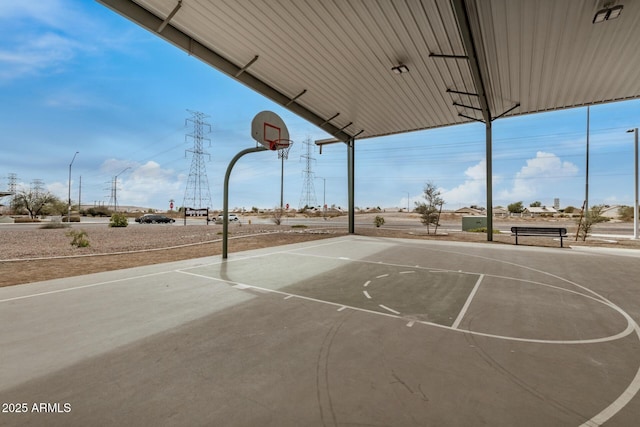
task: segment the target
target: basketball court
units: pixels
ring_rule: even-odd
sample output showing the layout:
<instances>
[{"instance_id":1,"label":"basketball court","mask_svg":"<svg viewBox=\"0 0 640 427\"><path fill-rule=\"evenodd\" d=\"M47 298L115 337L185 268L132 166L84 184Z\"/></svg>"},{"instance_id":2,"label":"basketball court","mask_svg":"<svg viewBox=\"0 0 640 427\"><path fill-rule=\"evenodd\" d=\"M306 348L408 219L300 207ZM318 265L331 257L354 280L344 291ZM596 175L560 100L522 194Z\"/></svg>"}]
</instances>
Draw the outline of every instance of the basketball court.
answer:
<instances>
[{"instance_id":1,"label":"basketball court","mask_svg":"<svg viewBox=\"0 0 640 427\"><path fill-rule=\"evenodd\" d=\"M638 397L640 360L638 326L637 256L613 255L608 252L347 236L302 244L231 254L228 260L212 257L0 289L0 321L13 327L2 331L0 377L2 402L69 402L71 412L2 414L2 424L88 425L99 419L103 425L455 425L632 425L640 414Z\"/></svg>"}]
</instances>

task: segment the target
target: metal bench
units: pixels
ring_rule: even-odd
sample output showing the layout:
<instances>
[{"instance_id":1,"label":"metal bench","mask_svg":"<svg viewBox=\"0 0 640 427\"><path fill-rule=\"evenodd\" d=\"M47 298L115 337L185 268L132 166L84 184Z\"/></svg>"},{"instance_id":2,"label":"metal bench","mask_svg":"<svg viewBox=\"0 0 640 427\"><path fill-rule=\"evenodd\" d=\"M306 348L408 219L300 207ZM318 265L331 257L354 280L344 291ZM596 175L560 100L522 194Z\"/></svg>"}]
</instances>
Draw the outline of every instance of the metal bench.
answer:
<instances>
[{"instance_id":1,"label":"metal bench","mask_svg":"<svg viewBox=\"0 0 640 427\"><path fill-rule=\"evenodd\" d=\"M515 244L518 245L518 236L537 236L556 237L560 237L561 247L563 247L563 238L567 236L567 232L566 228L560 227L531 227L515 226L511 228L512 236L515 236Z\"/></svg>"}]
</instances>

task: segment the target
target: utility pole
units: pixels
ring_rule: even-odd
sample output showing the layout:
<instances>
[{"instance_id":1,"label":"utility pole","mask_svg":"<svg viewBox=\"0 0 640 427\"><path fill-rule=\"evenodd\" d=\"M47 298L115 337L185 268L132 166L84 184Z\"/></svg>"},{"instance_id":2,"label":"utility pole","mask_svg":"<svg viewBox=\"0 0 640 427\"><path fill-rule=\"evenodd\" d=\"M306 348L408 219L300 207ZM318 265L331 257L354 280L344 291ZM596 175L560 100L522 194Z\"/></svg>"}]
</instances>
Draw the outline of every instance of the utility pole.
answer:
<instances>
[{"instance_id":1,"label":"utility pole","mask_svg":"<svg viewBox=\"0 0 640 427\"><path fill-rule=\"evenodd\" d=\"M313 143L309 137L302 143L306 145L306 153L300 157L305 160L305 168L303 172L304 176L301 198L299 204L299 209L306 207L304 206L313 207L317 205L316 197L313 180L314 182L312 167L312 162L316 159L312 157Z\"/></svg>"},{"instance_id":2,"label":"utility pole","mask_svg":"<svg viewBox=\"0 0 640 427\"><path fill-rule=\"evenodd\" d=\"M80 212L81 208L81 194L82 182L82 178L80 175L79 179L79 183L78 198L78 209Z\"/></svg>"},{"instance_id":3,"label":"utility pole","mask_svg":"<svg viewBox=\"0 0 640 427\"><path fill-rule=\"evenodd\" d=\"M71 171L72 165L78 153L80 152L76 151L69 165L68 189L68 212L67 221L70 225L71 219Z\"/></svg>"},{"instance_id":4,"label":"utility pole","mask_svg":"<svg viewBox=\"0 0 640 427\"><path fill-rule=\"evenodd\" d=\"M589 214L589 144L590 122L590 108L591 107L587 106L587 125L586 148L586 172L585 195L585 210L584 215L588 220Z\"/></svg>"},{"instance_id":5,"label":"utility pole","mask_svg":"<svg viewBox=\"0 0 640 427\"><path fill-rule=\"evenodd\" d=\"M185 143L190 139L193 141L193 148L185 151L185 157L187 152L193 153L190 171L184 196L183 207L196 208L194 209L208 208L212 207L210 188L203 156L209 156L210 161L210 154L204 150L203 146L205 141L211 146L211 140L203 135L211 132L211 125L204 120L208 117L204 113L188 110L192 117L186 120L186 123L192 122L193 128L192 133L185 135Z\"/></svg>"},{"instance_id":6,"label":"utility pole","mask_svg":"<svg viewBox=\"0 0 640 427\"><path fill-rule=\"evenodd\" d=\"M117 206L118 208L117 199L117 179L119 175L132 168L128 167L124 169L114 177L113 184L113 189L114 211L117 212Z\"/></svg>"}]
</instances>

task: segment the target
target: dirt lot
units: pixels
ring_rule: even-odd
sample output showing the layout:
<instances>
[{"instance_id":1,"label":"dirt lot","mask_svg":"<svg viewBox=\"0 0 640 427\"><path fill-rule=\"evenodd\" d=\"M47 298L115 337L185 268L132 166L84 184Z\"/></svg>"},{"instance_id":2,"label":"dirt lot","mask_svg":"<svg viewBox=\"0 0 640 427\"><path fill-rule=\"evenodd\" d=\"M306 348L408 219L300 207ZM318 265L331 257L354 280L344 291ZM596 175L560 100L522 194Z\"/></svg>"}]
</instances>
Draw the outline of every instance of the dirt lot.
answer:
<instances>
[{"instance_id":1,"label":"dirt lot","mask_svg":"<svg viewBox=\"0 0 640 427\"><path fill-rule=\"evenodd\" d=\"M86 228L90 247L80 248L70 245L69 229L41 229L36 226L27 230L3 226L0 232L0 287L111 270L222 254L221 228L202 225L175 226L157 225L110 228L105 225ZM346 227L324 227L294 228L286 225L230 225L229 253L346 235ZM463 241L514 245L514 239L508 234L495 234L493 242L487 242L485 233L456 232L428 235L419 226L415 228L388 228L356 227L357 234L370 236ZM565 240L565 250L569 245L609 246L640 249L640 242L628 240L610 241L591 239L584 243L569 238ZM527 237L522 239L521 244L537 246L559 247L557 240L547 238Z\"/></svg>"}]
</instances>

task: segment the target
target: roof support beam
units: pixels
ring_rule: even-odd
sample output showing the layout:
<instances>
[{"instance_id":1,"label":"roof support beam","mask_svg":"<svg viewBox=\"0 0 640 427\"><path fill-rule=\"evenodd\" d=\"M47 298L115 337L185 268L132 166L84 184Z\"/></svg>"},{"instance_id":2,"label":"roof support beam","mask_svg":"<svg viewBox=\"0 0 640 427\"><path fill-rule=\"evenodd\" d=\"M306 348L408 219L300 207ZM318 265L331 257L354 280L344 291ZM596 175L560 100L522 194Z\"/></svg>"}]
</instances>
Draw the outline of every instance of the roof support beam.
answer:
<instances>
[{"instance_id":1,"label":"roof support beam","mask_svg":"<svg viewBox=\"0 0 640 427\"><path fill-rule=\"evenodd\" d=\"M476 93L474 93L459 91L451 89L447 89L446 91L447 93L451 93L463 95L472 96L476 97L479 95Z\"/></svg>"},{"instance_id":2,"label":"roof support beam","mask_svg":"<svg viewBox=\"0 0 640 427\"><path fill-rule=\"evenodd\" d=\"M164 28L161 34L156 31L162 24L164 20L158 17L131 0L97 0L97 1L140 26L158 35L169 42L245 85L299 116L316 125L321 126L324 130L337 139L345 142L352 138L348 133L329 123L315 113L297 103L290 103L290 98L278 90L247 72L242 73L236 77L241 68L224 57L193 39L188 35L169 24Z\"/></svg>"},{"instance_id":3,"label":"roof support beam","mask_svg":"<svg viewBox=\"0 0 640 427\"><path fill-rule=\"evenodd\" d=\"M451 0L458 23L463 44L468 57L472 77L477 93L486 129L486 187L487 231L487 240L492 242L493 238L492 178L492 117L487 98L487 95L479 61L477 48L472 34L469 16L469 11L464 0Z\"/></svg>"},{"instance_id":4,"label":"roof support beam","mask_svg":"<svg viewBox=\"0 0 640 427\"><path fill-rule=\"evenodd\" d=\"M239 69L236 73L234 77L238 77L242 74L253 64L259 59L259 55L255 55L248 63Z\"/></svg>"},{"instance_id":5,"label":"roof support beam","mask_svg":"<svg viewBox=\"0 0 640 427\"><path fill-rule=\"evenodd\" d=\"M178 11L181 8L182 4L182 0L178 0L178 2L172 11L164 20L161 24L156 31L159 33L161 33Z\"/></svg>"},{"instance_id":6,"label":"roof support beam","mask_svg":"<svg viewBox=\"0 0 640 427\"><path fill-rule=\"evenodd\" d=\"M452 0L455 13L459 25L460 33L467 55L471 71L473 81L478 95L483 117L485 122L489 122L492 120L487 98L484 81L481 73L477 49L471 31L469 17L469 13L464 0Z\"/></svg>"}]
</instances>

